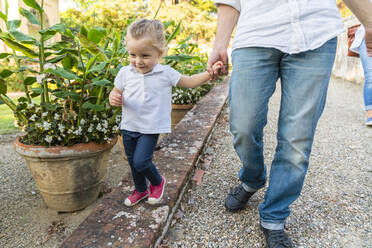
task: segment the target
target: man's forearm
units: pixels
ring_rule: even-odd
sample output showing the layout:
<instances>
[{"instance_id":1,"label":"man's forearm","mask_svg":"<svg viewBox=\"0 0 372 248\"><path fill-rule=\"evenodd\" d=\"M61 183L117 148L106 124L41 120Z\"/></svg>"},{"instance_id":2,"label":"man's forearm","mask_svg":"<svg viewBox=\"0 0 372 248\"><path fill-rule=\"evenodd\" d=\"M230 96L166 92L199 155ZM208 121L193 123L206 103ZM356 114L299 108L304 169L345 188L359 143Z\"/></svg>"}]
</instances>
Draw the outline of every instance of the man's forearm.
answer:
<instances>
[{"instance_id":1,"label":"man's forearm","mask_svg":"<svg viewBox=\"0 0 372 248\"><path fill-rule=\"evenodd\" d=\"M343 0L343 1L349 8L353 13L365 27L367 26L372 27L372 4L371 0Z\"/></svg>"},{"instance_id":2,"label":"man's forearm","mask_svg":"<svg viewBox=\"0 0 372 248\"><path fill-rule=\"evenodd\" d=\"M220 50L226 50L229 44L233 30L237 23L238 17L239 19L240 12L234 8L228 5L220 4L218 7L218 17L217 30L214 44L214 48Z\"/></svg>"}]
</instances>

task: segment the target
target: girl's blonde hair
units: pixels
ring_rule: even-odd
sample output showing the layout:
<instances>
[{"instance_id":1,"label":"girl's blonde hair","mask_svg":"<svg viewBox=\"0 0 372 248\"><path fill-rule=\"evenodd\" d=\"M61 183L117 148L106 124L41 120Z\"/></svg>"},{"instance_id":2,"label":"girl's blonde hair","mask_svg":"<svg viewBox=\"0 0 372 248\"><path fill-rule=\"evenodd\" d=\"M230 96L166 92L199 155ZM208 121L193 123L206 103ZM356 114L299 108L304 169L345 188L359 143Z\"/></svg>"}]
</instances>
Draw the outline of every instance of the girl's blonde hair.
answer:
<instances>
[{"instance_id":1,"label":"girl's blonde hair","mask_svg":"<svg viewBox=\"0 0 372 248\"><path fill-rule=\"evenodd\" d=\"M128 38L140 39L145 37L148 36L152 39L153 43L152 45L157 49L162 52L164 51L165 42L164 27L162 23L158 20L138 19L140 20L134 21L136 22L131 23L127 30L126 40L130 39Z\"/></svg>"}]
</instances>

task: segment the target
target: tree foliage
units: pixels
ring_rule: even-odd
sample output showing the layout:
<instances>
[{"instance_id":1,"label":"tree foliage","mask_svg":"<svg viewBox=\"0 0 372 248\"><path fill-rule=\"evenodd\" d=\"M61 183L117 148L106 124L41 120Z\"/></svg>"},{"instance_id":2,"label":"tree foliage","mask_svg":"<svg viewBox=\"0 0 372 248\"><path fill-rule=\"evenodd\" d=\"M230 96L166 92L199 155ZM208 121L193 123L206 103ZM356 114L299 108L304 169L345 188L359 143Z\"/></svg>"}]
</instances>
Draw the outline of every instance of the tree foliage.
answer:
<instances>
[{"instance_id":1,"label":"tree foliage","mask_svg":"<svg viewBox=\"0 0 372 248\"><path fill-rule=\"evenodd\" d=\"M340 11L341 15L343 18L348 16L352 15L352 13L343 2L342 0L337 0L337 5Z\"/></svg>"},{"instance_id":2,"label":"tree foliage","mask_svg":"<svg viewBox=\"0 0 372 248\"><path fill-rule=\"evenodd\" d=\"M160 0L144 0L140 1L126 0L100 0L96 1L74 0L78 4L77 8L69 9L61 15L63 21L67 26L79 28L81 24L88 26L102 26L106 28L117 28L124 30L133 19L142 18L153 18L157 14L156 18L165 21L173 21L178 22L182 20L182 29L177 39L184 39L191 35L196 40L200 39L209 41L214 37L216 25L216 9L211 0L193 0L189 2L183 2L179 4L168 6L163 5ZM161 9L157 12L161 4Z\"/></svg>"}]
</instances>

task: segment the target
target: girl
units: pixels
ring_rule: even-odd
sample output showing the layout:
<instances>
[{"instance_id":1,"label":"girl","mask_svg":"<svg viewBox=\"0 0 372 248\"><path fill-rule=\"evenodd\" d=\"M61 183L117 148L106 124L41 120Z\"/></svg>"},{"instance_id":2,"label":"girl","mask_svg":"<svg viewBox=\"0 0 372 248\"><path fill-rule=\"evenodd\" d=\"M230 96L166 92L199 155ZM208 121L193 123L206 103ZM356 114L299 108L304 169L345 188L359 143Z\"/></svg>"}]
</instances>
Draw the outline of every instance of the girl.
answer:
<instances>
[{"instance_id":1,"label":"girl","mask_svg":"<svg viewBox=\"0 0 372 248\"><path fill-rule=\"evenodd\" d=\"M112 106L122 106L122 120L120 126L125 150L131 170L135 188L131 195L127 197L124 203L127 206L132 206L148 197L149 204L155 204L161 201L164 191L166 180L159 172L152 161L153 153L159 134L171 132L171 90L174 85L190 88L197 87L210 79L210 75L206 72L191 76L184 76L169 66L158 63L164 52L165 39L163 26L161 21L141 19L131 24L127 30L126 43L129 54L130 65L121 68L114 82L115 88L110 92L109 101ZM213 71L217 73L223 62L214 64ZM148 190L146 178L151 183Z\"/></svg>"}]
</instances>

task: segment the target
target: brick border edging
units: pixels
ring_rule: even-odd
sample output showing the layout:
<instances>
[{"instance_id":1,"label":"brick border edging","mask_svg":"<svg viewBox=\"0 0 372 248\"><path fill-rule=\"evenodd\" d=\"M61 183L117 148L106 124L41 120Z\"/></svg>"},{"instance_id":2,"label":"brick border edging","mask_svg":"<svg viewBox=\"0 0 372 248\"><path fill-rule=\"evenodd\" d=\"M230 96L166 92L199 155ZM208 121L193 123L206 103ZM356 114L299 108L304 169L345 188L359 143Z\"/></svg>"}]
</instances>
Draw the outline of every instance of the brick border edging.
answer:
<instances>
[{"instance_id":1,"label":"brick border edging","mask_svg":"<svg viewBox=\"0 0 372 248\"><path fill-rule=\"evenodd\" d=\"M128 185L117 187L110 193L103 198L92 212L73 232L63 243L60 247L67 248L126 247L150 247L159 242L163 229L171 220L173 211L177 206L183 194L182 192L187 184L190 175L226 101L228 93L228 77L223 83L216 86L194 106L176 126L172 134L167 135L162 141L160 150L154 153L154 162L162 173L167 179L166 189L163 201L156 205L150 205L145 202L130 208L124 206L123 201L130 191L128 184L133 185L127 176Z\"/></svg>"}]
</instances>

